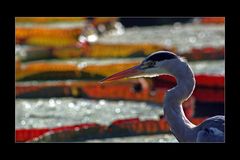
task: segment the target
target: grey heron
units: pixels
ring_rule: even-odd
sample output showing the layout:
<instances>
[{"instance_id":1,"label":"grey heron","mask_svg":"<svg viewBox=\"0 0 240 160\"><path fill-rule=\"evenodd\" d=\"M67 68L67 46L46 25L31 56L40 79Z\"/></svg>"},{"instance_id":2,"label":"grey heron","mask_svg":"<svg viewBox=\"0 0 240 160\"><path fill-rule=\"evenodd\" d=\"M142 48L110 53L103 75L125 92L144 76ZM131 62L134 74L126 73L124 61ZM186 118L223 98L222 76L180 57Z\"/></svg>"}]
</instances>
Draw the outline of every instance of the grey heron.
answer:
<instances>
[{"instance_id":1,"label":"grey heron","mask_svg":"<svg viewBox=\"0 0 240 160\"><path fill-rule=\"evenodd\" d=\"M195 86L195 81L194 74L191 68L185 59L171 52L167 51L159 51L151 54L146 58L138 65L126 70L112 75L100 81L101 83L103 82L117 80L125 78L151 77L153 77L165 74L171 75L175 77L177 82L177 85L166 92L164 99L163 107L164 111L164 115L170 126L170 128L173 134L179 142L224 142L224 137L225 116L219 115L212 117L208 118L199 125L195 125L188 120L185 115L182 107L182 103L188 99L192 94L194 90Z\"/></svg>"}]
</instances>

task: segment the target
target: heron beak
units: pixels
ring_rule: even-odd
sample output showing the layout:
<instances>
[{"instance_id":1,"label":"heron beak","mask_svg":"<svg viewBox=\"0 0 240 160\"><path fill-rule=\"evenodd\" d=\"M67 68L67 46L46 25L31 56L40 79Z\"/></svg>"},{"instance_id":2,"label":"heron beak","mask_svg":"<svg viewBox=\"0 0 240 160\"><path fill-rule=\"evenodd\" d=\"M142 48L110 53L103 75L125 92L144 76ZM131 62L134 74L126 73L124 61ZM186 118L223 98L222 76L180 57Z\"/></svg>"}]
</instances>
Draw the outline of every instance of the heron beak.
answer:
<instances>
[{"instance_id":1,"label":"heron beak","mask_svg":"<svg viewBox=\"0 0 240 160\"><path fill-rule=\"evenodd\" d=\"M140 65L136 65L138 66L135 66L126 70L119 72L108 77L107 77L100 81L100 83L102 83L108 81L118 80L120 79L127 78L139 75L140 74L144 72L140 69Z\"/></svg>"}]
</instances>

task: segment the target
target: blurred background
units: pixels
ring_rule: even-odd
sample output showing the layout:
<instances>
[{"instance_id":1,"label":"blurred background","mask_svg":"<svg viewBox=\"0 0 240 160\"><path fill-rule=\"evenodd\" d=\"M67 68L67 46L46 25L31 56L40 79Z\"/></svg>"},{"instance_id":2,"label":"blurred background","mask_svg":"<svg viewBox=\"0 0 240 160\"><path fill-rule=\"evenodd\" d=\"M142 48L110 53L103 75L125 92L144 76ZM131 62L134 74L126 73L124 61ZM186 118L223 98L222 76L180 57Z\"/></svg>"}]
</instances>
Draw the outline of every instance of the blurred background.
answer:
<instances>
[{"instance_id":1,"label":"blurred background","mask_svg":"<svg viewBox=\"0 0 240 160\"><path fill-rule=\"evenodd\" d=\"M161 76L153 78L128 79L109 83L99 84L98 81L112 74L131 67L141 62L145 57L154 52L162 50L168 50L186 58L195 73L196 87L192 95L183 105L185 114L193 124L199 124L208 117L216 115L224 115L224 87L225 65L224 57L225 39L225 30L224 17L204 17L174 18L166 17L162 18L92 17L16 17L16 43L15 47L16 87L15 116L16 142L130 142L173 143L177 142L176 138L171 134L168 124L164 118L162 105L165 92L177 84L172 76Z\"/></svg>"}]
</instances>

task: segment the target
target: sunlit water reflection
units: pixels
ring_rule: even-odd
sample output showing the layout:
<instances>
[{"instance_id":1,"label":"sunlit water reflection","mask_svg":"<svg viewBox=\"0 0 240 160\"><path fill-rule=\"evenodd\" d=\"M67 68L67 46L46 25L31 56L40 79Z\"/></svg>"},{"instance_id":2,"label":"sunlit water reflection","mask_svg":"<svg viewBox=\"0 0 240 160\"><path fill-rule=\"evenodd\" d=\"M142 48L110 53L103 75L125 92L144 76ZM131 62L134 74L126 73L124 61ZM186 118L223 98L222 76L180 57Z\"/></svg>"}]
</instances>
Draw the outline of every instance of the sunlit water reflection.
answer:
<instances>
[{"instance_id":1,"label":"sunlit water reflection","mask_svg":"<svg viewBox=\"0 0 240 160\"><path fill-rule=\"evenodd\" d=\"M157 135L153 135L141 136L128 137L114 138L100 139L88 140L84 142L93 143L97 143L101 142L102 143L134 143L170 143L168 142L174 143L178 143L177 139L171 134L161 134Z\"/></svg>"},{"instance_id":2,"label":"sunlit water reflection","mask_svg":"<svg viewBox=\"0 0 240 160\"><path fill-rule=\"evenodd\" d=\"M213 24L185 24L177 23L173 25L154 26L142 27L134 27L125 29L124 34L115 36L116 35L107 34L99 38L97 42L106 43L117 43L115 44L122 43L142 43L163 44L169 47L176 46L179 53L189 52L188 51L193 48L200 48L208 46L209 47L221 47L225 45L225 25Z\"/></svg>"},{"instance_id":3,"label":"sunlit water reflection","mask_svg":"<svg viewBox=\"0 0 240 160\"><path fill-rule=\"evenodd\" d=\"M49 99L27 99L29 100L21 99L16 99L16 128L35 128L54 127L58 126L78 124L83 123L88 123L95 122L100 124L109 125L113 121L117 119L121 119L137 117L141 119L158 119L159 115L163 114L163 110L158 105L142 102L118 101L95 100L91 100L76 98L53 98Z\"/></svg>"}]
</instances>

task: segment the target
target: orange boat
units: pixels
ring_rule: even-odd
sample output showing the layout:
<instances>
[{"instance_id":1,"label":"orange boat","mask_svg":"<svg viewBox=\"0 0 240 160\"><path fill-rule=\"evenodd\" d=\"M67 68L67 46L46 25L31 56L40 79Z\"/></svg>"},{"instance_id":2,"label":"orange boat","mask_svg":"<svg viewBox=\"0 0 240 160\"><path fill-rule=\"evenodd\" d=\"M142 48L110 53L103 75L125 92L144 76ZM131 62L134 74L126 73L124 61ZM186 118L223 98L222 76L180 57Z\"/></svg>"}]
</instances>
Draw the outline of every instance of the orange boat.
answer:
<instances>
[{"instance_id":1,"label":"orange boat","mask_svg":"<svg viewBox=\"0 0 240 160\"><path fill-rule=\"evenodd\" d=\"M48 80L79 79L86 79L91 80L95 79L95 80L103 78L117 71L123 70L133 66L140 62L138 61L132 61L130 62L121 63L113 64L100 65L78 66L77 64L67 63L58 63L40 62L36 62L27 64L25 65L21 65L18 61L18 67L16 71L16 79L17 81L24 80Z\"/></svg>"},{"instance_id":2,"label":"orange boat","mask_svg":"<svg viewBox=\"0 0 240 160\"><path fill-rule=\"evenodd\" d=\"M16 23L45 23L60 22L79 22L87 20L87 17L16 17Z\"/></svg>"},{"instance_id":3,"label":"orange boat","mask_svg":"<svg viewBox=\"0 0 240 160\"><path fill-rule=\"evenodd\" d=\"M200 19L200 23L207 24L212 24L210 23L217 24L224 24L225 22L225 17L204 17Z\"/></svg>"},{"instance_id":4,"label":"orange boat","mask_svg":"<svg viewBox=\"0 0 240 160\"><path fill-rule=\"evenodd\" d=\"M53 128L45 128L35 129L37 128L29 129L16 129L16 142L61 142L80 141L84 141L90 139L105 138L109 138L126 136L149 135L165 133L170 133L168 124L164 118L160 118L159 120L146 120L142 121L137 118L132 118L128 119L124 119L113 121L110 126L101 125L94 123L81 124L77 125L69 126L65 126ZM207 118L191 118L190 121L197 125L204 121Z\"/></svg>"},{"instance_id":5,"label":"orange boat","mask_svg":"<svg viewBox=\"0 0 240 160\"><path fill-rule=\"evenodd\" d=\"M71 97L69 96L78 97L88 98L95 99L113 99L117 100L122 99L126 100L147 101L158 103L162 103L164 94L165 94L166 90L176 85L175 79L170 76L162 76L151 79L133 79L126 81L123 80L116 82L100 84L95 81L88 81L58 82L46 82L38 83L37 85L25 83L16 83L16 97L19 98L38 98L57 97ZM193 97L198 101L205 102L217 102L224 103L224 76L220 76L200 75L202 74L194 76L196 77L196 88L193 93Z\"/></svg>"}]
</instances>

